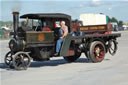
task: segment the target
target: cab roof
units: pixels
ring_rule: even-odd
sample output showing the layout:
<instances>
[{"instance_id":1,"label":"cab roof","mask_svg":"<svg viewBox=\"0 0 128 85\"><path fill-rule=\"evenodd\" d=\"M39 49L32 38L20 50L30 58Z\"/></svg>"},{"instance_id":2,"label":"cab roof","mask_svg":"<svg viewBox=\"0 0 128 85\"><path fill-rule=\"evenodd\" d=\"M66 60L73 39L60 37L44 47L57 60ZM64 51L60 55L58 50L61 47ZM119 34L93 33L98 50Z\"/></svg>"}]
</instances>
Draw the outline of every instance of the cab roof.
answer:
<instances>
[{"instance_id":1,"label":"cab roof","mask_svg":"<svg viewBox=\"0 0 128 85\"><path fill-rule=\"evenodd\" d=\"M53 18L62 19L66 19L71 20L71 16L63 13L34 13L30 14L25 14L19 17L22 18L27 18L27 17L31 19L38 19L49 18Z\"/></svg>"}]
</instances>

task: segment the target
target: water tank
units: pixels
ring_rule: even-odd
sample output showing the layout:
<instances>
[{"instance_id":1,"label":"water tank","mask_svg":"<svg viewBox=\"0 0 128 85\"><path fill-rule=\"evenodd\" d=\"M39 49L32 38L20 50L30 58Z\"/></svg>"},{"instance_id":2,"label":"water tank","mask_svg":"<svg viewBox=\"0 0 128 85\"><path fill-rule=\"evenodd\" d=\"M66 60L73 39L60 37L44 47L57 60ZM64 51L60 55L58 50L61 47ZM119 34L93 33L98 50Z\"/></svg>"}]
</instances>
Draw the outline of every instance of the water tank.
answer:
<instances>
[{"instance_id":1,"label":"water tank","mask_svg":"<svg viewBox=\"0 0 128 85\"><path fill-rule=\"evenodd\" d=\"M97 25L108 24L108 17L106 15L102 14L81 14L80 17L80 22L81 20L84 26L91 25Z\"/></svg>"}]
</instances>

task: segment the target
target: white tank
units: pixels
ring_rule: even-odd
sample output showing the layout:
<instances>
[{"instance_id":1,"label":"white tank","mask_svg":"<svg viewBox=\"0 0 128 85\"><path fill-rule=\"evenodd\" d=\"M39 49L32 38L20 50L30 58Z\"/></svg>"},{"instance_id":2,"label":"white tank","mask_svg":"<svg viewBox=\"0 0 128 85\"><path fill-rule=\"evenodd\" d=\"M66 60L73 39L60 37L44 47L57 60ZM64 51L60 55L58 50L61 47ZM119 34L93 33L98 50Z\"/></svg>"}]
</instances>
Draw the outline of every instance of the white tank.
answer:
<instances>
[{"instance_id":1,"label":"white tank","mask_svg":"<svg viewBox=\"0 0 128 85\"><path fill-rule=\"evenodd\" d=\"M106 15L102 14L80 14L80 21L82 21L84 26L91 25L98 25L107 24Z\"/></svg>"}]
</instances>

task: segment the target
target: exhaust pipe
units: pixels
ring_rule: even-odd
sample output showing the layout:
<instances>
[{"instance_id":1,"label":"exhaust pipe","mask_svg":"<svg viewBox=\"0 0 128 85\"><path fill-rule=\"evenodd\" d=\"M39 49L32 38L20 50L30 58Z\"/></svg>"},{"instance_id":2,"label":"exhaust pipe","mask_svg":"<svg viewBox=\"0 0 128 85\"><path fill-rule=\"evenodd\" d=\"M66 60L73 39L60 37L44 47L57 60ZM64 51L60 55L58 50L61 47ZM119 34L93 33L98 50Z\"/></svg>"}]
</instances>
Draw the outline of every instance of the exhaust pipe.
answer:
<instances>
[{"instance_id":1,"label":"exhaust pipe","mask_svg":"<svg viewBox=\"0 0 128 85\"><path fill-rule=\"evenodd\" d=\"M13 23L14 33L14 37L16 40L17 30L19 26L19 12L15 12L11 13L13 14Z\"/></svg>"}]
</instances>

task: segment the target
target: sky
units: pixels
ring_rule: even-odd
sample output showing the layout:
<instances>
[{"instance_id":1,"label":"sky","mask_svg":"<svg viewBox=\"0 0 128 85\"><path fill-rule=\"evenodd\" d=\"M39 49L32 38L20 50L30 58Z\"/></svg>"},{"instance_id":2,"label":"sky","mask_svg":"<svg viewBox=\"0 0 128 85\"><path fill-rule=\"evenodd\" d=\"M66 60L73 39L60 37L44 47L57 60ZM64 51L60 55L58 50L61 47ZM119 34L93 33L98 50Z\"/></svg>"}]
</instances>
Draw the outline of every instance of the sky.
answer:
<instances>
[{"instance_id":1,"label":"sky","mask_svg":"<svg viewBox=\"0 0 128 85\"><path fill-rule=\"evenodd\" d=\"M21 15L29 13L63 13L68 14L72 16L72 19L79 19L80 14L89 13L103 13L108 16L118 18L116 19L121 20L125 22L128 22L128 0L0 0L0 21L12 21L12 11L19 11Z\"/></svg>"}]
</instances>

